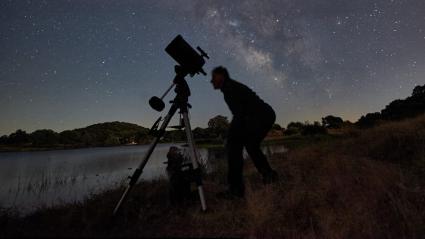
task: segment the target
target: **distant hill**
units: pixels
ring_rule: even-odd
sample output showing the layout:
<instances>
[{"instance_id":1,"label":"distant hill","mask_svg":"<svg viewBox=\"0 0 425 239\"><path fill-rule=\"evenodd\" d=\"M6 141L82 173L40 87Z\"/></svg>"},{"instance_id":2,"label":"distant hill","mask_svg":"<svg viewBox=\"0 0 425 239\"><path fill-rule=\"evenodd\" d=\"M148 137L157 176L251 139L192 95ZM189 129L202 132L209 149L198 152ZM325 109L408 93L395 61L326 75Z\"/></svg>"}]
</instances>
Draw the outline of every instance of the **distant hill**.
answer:
<instances>
[{"instance_id":1,"label":"distant hill","mask_svg":"<svg viewBox=\"0 0 425 239\"><path fill-rule=\"evenodd\" d=\"M112 122L100 123L77 129L64 131L59 134L62 144L69 144L87 146L100 146L121 145L125 144L146 143L148 136L149 129L135 124L123 122L116 122Z\"/></svg>"},{"instance_id":2,"label":"distant hill","mask_svg":"<svg viewBox=\"0 0 425 239\"><path fill-rule=\"evenodd\" d=\"M68 130L58 133L49 129L40 129L28 134L28 133L22 130L18 130L8 136L4 136L0 137L0 145L5 145L11 147L11 150L30 148L73 148L84 147L107 146L133 144L141 144L146 143L150 140L150 136L148 135L149 129L135 124L115 121L117 122L112 122L100 123L72 130Z\"/></svg>"},{"instance_id":3,"label":"distant hill","mask_svg":"<svg viewBox=\"0 0 425 239\"><path fill-rule=\"evenodd\" d=\"M369 127L375 125L380 122L384 121L399 120L414 117L419 115L425 113L425 85L421 86L416 86L413 91L411 96L410 96L405 99L398 99L393 101L382 110L380 112L370 113L363 116L356 122L357 125L365 127Z\"/></svg>"}]
</instances>

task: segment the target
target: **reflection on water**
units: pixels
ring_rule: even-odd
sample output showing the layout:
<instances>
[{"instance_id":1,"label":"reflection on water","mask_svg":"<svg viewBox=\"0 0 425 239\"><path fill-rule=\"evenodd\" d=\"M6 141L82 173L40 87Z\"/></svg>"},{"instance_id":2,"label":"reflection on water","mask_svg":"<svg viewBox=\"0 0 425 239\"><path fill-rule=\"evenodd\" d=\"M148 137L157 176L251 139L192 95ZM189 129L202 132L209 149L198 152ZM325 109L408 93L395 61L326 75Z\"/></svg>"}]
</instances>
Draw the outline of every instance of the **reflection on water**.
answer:
<instances>
[{"instance_id":1,"label":"reflection on water","mask_svg":"<svg viewBox=\"0 0 425 239\"><path fill-rule=\"evenodd\" d=\"M149 146L124 146L122 147L114 147L34 152L22 152L0 153L0 207L7 208L13 207L22 212L29 212L41 206L51 206L67 202L79 201L93 194L98 193L107 189L115 188L122 184L138 165ZM145 181L165 176L165 168L166 154L171 144L160 144L155 150L145 168L141 177ZM201 159L207 166L217 160L221 160L225 157L222 149L213 149L199 148L198 151ZM286 149L282 146L268 146L263 149L266 154L282 153Z\"/></svg>"}]
</instances>

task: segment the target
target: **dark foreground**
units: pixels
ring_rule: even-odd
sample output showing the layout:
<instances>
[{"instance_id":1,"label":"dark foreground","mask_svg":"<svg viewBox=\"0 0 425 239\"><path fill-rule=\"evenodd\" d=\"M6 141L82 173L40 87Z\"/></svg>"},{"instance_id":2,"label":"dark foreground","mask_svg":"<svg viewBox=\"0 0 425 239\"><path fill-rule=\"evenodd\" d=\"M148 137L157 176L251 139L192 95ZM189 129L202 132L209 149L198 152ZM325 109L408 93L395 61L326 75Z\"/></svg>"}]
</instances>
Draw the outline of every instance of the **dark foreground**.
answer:
<instances>
[{"instance_id":1,"label":"dark foreground","mask_svg":"<svg viewBox=\"0 0 425 239\"><path fill-rule=\"evenodd\" d=\"M178 207L171 207L168 202L166 182L162 181L139 184L120 214L116 218L111 218L111 212L116 201L121 194L121 190L108 191L100 195L96 195L84 202L51 209L41 209L37 212L22 218L9 211L3 211L0 217L0 236L5 237L27 236L70 237L216 237L223 236L227 237L326 238L421 238L425 233L425 116L414 119L382 125L368 130L346 130L343 140L321 140L308 146L295 148L285 155L275 155L271 161L272 165L280 172L282 181L270 186L263 186L251 162L246 163L245 172L248 192L245 200L225 201L216 199L215 194L225 188L225 175L222 170L207 176L205 184L206 193L209 210L205 213L200 212L198 200L194 200Z\"/></svg>"}]
</instances>

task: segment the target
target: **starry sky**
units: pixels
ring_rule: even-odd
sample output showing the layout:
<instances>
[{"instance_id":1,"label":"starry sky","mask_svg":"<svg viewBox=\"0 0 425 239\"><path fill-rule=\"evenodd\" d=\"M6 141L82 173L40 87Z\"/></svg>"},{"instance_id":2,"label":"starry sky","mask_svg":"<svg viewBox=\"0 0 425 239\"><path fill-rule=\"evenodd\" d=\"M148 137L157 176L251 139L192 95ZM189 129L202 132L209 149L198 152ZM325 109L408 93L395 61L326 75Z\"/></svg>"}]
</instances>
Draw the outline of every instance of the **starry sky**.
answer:
<instances>
[{"instance_id":1,"label":"starry sky","mask_svg":"<svg viewBox=\"0 0 425 239\"><path fill-rule=\"evenodd\" d=\"M162 94L172 80L174 62L163 49L178 33L194 46L200 46L211 56L204 68L208 73L217 65L226 66L233 78L249 86L274 108L277 114L277 123L284 125L291 121L313 121L331 113L355 122L364 113L379 111L392 100L409 96L415 85L425 84L425 0L354 0L208 1L185 0L169 1L91 0L1 1L0 6L0 135L23 129L30 132L36 129L49 128L58 131L109 121L126 121L149 127L159 115L147 105L150 96ZM212 89L209 76L198 76L188 79L192 92L192 104L191 119L194 126L207 127L207 120L219 114L231 117L220 92Z\"/></svg>"}]
</instances>

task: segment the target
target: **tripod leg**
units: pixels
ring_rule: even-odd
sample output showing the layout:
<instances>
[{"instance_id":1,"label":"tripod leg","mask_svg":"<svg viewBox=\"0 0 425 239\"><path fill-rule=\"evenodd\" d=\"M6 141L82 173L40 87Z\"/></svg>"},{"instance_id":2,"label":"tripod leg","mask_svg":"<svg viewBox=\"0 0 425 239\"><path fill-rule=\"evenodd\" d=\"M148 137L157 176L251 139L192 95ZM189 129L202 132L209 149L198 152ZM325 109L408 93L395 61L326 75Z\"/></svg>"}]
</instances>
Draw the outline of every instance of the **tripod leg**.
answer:
<instances>
[{"instance_id":1,"label":"tripod leg","mask_svg":"<svg viewBox=\"0 0 425 239\"><path fill-rule=\"evenodd\" d=\"M137 182L142 173L144 168L148 161L156 146L163 135L164 135L166 128L174 114L175 114L178 108L176 104L173 104L170 109L168 113L165 117L163 122L158 132L158 134L154 140L151 144L142 161L136 169L133 174L130 178L130 182L129 183L117 204L113 212L113 215L115 215L125 200L128 194L132 188Z\"/></svg>"},{"instance_id":2,"label":"tripod leg","mask_svg":"<svg viewBox=\"0 0 425 239\"><path fill-rule=\"evenodd\" d=\"M190 149L190 153L192 165L194 170L199 172L198 155L194 144L192 131L191 130L190 121L188 115L187 107L182 111L184 123L186 135L188 142L189 147ZM200 173L197 176L196 182L199 195L201 203L201 207L204 212L206 209L206 205L205 198L202 185L202 181Z\"/></svg>"}]
</instances>

